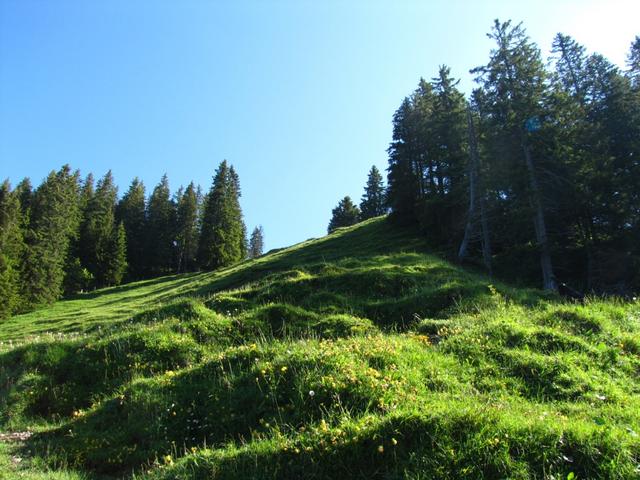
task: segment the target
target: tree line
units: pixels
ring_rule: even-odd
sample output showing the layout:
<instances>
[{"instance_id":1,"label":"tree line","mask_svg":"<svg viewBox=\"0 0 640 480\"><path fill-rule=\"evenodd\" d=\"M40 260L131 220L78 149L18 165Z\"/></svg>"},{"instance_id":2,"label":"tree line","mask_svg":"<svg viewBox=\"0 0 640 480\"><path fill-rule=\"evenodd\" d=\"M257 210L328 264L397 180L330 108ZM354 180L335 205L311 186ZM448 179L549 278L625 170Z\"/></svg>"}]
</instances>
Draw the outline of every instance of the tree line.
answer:
<instances>
[{"instance_id":1,"label":"tree line","mask_svg":"<svg viewBox=\"0 0 640 480\"><path fill-rule=\"evenodd\" d=\"M135 177L120 200L111 170L96 182L91 173L82 179L79 171L74 171L67 165L49 174L35 190L27 178L12 188L7 179L0 186L0 318L27 311L65 296L92 289L118 285L122 282L149 278L170 274L220 268L247 258L261 255L264 241L262 227L256 227L249 242L239 201L241 194L239 178L233 166L223 160L216 170L210 190L205 194L192 181L186 188L180 187L172 196L166 173L147 198L144 182Z\"/></svg>"},{"instance_id":2,"label":"tree line","mask_svg":"<svg viewBox=\"0 0 640 480\"><path fill-rule=\"evenodd\" d=\"M477 263L491 272L527 283L537 283L551 291L571 285L585 292L627 294L640 288L640 36L631 43L626 70L619 69L600 54L589 54L584 47L567 35L559 34L554 39L550 58L545 62L538 46L531 41L522 25L496 20L488 36L494 41L487 63L470 70L478 84L468 99L459 89L447 66L441 66L437 76L430 81L421 79L416 90L405 98L393 116L393 139L388 150L386 203L394 220L419 226L434 245L458 260ZM334 213L334 217L353 207L345 197Z\"/></svg>"}]
</instances>

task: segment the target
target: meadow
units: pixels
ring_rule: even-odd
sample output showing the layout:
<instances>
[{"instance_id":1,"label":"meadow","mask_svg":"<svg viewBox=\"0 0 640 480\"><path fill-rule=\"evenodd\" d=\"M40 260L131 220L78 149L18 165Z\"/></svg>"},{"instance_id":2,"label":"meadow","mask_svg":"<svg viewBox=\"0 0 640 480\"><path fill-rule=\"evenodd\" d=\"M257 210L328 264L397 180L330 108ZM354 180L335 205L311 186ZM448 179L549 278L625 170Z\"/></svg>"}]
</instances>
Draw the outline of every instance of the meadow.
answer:
<instances>
[{"instance_id":1,"label":"meadow","mask_svg":"<svg viewBox=\"0 0 640 480\"><path fill-rule=\"evenodd\" d=\"M170 276L82 294L28 314L13 317L0 324L0 433L32 432L24 441L0 440L0 478L109 479L121 478L141 480L266 478L493 479L640 479L640 302L592 298L577 304L538 290L507 285L451 263L430 252L420 234L378 218L215 272Z\"/></svg>"}]
</instances>

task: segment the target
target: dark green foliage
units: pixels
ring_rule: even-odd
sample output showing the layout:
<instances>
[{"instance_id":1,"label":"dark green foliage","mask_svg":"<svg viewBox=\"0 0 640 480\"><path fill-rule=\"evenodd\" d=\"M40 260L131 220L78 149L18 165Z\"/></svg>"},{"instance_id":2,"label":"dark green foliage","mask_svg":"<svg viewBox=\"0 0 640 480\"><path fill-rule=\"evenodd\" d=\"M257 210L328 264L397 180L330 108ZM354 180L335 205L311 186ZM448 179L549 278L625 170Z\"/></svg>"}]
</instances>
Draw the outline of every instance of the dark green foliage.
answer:
<instances>
[{"instance_id":1,"label":"dark green foliage","mask_svg":"<svg viewBox=\"0 0 640 480\"><path fill-rule=\"evenodd\" d=\"M334 232L337 228L349 226L356 224L360 219L360 211L356 205L352 201L350 197L346 195L332 211L332 217L328 226L328 233Z\"/></svg>"},{"instance_id":2,"label":"dark green foliage","mask_svg":"<svg viewBox=\"0 0 640 480\"><path fill-rule=\"evenodd\" d=\"M174 242L176 229L175 224L176 219L175 204L171 201L168 178L165 173L153 191L147 205L145 236L146 240L145 258L146 262L146 270L149 275L155 276L170 273L174 264Z\"/></svg>"},{"instance_id":3,"label":"dark green foliage","mask_svg":"<svg viewBox=\"0 0 640 480\"><path fill-rule=\"evenodd\" d=\"M129 266L127 273L127 277L131 279L142 279L146 272L145 256L147 236L146 235L146 224L145 188L143 183L137 178L135 178L128 189L119 202L116 211L116 217L118 222L122 222L125 228L127 243L127 262Z\"/></svg>"},{"instance_id":4,"label":"dark green foliage","mask_svg":"<svg viewBox=\"0 0 640 480\"><path fill-rule=\"evenodd\" d=\"M411 97L405 99L394 116L394 132L393 141L389 149L388 201L395 218L402 221L417 222L427 232L434 243L451 243L459 234L463 225L462 217L466 195L466 181L464 176L467 163L466 144L466 122L465 113L466 105L463 95L455 88L458 82L451 78L449 67L441 66L438 77L429 82L421 79L418 87Z\"/></svg>"},{"instance_id":5,"label":"dark green foliage","mask_svg":"<svg viewBox=\"0 0 640 480\"><path fill-rule=\"evenodd\" d=\"M38 187L33 197L28 228L26 232L25 239L27 245L21 282L25 308L50 303L62 296L65 273L65 265L68 259L70 241L76 233L79 222L79 175L72 172L67 165L57 172L51 172L43 184Z\"/></svg>"},{"instance_id":6,"label":"dark green foliage","mask_svg":"<svg viewBox=\"0 0 640 480\"><path fill-rule=\"evenodd\" d=\"M585 291L628 295L640 287L638 275L640 222L638 213L640 174L638 165L640 129L640 95L637 80L638 39L632 44L626 76L599 54L590 54L568 35L558 34L552 43L552 71L545 68L539 51L522 26L497 20L488 36L495 42L487 64L472 70L481 88L474 90L469 107L470 121L465 121L466 104L445 66L431 83L421 79L418 88L402 102L393 119L393 140L390 146L387 196L393 219L420 225L432 244L452 253L456 250L464 252L473 244L471 256L479 257L481 244L484 265L492 265L495 273L529 284L537 283L541 274L545 289L555 290L559 279ZM467 142L472 132L477 144L470 165ZM464 216L472 219L463 234ZM465 215L464 204L474 211Z\"/></svg>"},{"instance_id":7,"label":"dark green foliage","mask_svg":"<svg viewBox=\"0 0 640 480\"><path fill-rule=\"evenodd\" d=\"M382 176L376 166L374 164L369 172L367 182L365 186L365 191L361 199L360 208L360 216L361 220L365 220L371 218L383 215L387 212L385 190Z\"/></svg>"},{"instance_id":8,"label":"dark green foliage","mask_svg":"<svg viewBox=\"0 0 640 480\"><path fill-rule=\"evenodd\" d=\"M198 220L200 207L198 193L192 181L182 194L177 195L176 228L177 272L194 271L197 266L198 238Z\"/></svg>"},{"instance_id":9,"label":"dark green foliage","mask_svg":"<svg viewBox=\"0 0 640 480\"><path fill-rule=\"evenodd\" d=\"M22 212L19 197L20 192L16 190L12 191L9 183L6 179L0 186L0 319L3 319L17 312L22 306L20 279L22 260L25 250L22 227Z\"/></svg>"},{"instance_id":10,"label":"dark green foliage","mask_svg":"<svg viewBox=\"0 0 640 480\"><path fill-rule=\"evenodd\" d=\"M115 219L115 212L117 196L117 190L110 170L103 178L99 180L94 193L90 193L92 188L90 179L86 182L83 193L86 203L83 221L80 230L80 261L82 266L88 270L93 279L92 286L97 288L117 284L121 281L123 271L118 258L114 258L114 254L119 254L118 225Z\"/></svg>"},{"instance_id":11,"label":"dark green foliage","mask_svg":"<svg viewBox=\"0 0 640 480\"><path fill-rule=\"evenodd\" d=\"M214 177L212 186L204 201L203 212L198 254L198 262L200 267L206 270L211 270L232 264L246 257L246 231L239 202L240 192L239 178L233 168L229 166L225 160L219 166Z\"/></svg>"},{"instance_id":12,"label":"dark green foliage","mask_svg":"<svg viewBox=\"0 0 640 480\"><path fill-rule=\"evenodd\" d=\"M257 258L263 254L264 246L264 234L262 226L258 226L254 228L250 238L248 253L249 258Z\"/></svg>"},{"instance_id":13,"label":"dark green foliage","mask_svg":"<svg viewBox=\"0 0 640 480\"><path fill-rule=\"evenodd\" d=\"M111 286L120 284L125 274L127 267L127 260L126 249L127 249L125 228L122 222L116 225L114 223L107 247L105 265L105 271L104 278L106 285Z\"/></svg>"}]
</instances>

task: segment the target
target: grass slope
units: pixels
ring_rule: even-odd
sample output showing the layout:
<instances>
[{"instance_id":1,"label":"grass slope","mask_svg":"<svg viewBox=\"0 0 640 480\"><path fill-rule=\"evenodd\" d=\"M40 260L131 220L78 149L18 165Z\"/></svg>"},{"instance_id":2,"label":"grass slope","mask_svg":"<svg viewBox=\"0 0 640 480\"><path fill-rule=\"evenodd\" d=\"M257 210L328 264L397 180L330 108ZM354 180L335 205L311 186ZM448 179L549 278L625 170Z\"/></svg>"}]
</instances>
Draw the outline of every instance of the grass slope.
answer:
<instances>
[{"instance_id":1,"label":"grass slope","mask_svg":"<svg viewBox=\"0 0 640 480\"><path fill-rule=\"evenodd\" d=\"M459 268L427 253L419 236L377 219L218 272L168 277L88 294L31 314L15 317L0 326L0 424L2 431L35 431L24 444L0 444L0 470L19 478L135 478L147 480L201 478L545 478L640 478L640 304L593 300L583 305L566 304L535 290L512 289Z\"/></svg>"}]
</instances>

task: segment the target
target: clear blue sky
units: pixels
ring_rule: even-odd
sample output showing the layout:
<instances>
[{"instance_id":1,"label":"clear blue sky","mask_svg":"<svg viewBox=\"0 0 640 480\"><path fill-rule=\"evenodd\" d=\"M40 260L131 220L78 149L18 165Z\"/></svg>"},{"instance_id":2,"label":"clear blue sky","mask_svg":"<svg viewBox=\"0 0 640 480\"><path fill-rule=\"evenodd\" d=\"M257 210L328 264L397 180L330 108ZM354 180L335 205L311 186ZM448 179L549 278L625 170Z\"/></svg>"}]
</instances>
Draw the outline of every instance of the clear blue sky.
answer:
<instances>
[{"instance_id":1,"label":"clear blue sky","mask_svg":"<svg viewBox=\"0 0 640 480\"><path fill-rule=\"evenodd\" d=\"M490 44L485 35L495 18L523 21L531 37L547 52L555 32L563 31L622 66L631 41L640 31L640 0L585 1L374 1L271 1L121 0L86 1L0 0L0 178L8 177L14 184L26 175L37 185L48 172L66 163L99 177L111 168L122 193L135 175L143 179L149 192L165 171L173 189L192 180L208 190L215 167L226 158L237 168L243 189L242 203L248 228L263 224L268 249L323 235L333 206L346 194L359 201L370 165L386 168L386 149L391 137L391 116L403 98L414 89L420 77L433 78L440 64L448 64L467 92L473 84L468 69L486 62Z\"/></svg>"}]
</instances>

